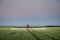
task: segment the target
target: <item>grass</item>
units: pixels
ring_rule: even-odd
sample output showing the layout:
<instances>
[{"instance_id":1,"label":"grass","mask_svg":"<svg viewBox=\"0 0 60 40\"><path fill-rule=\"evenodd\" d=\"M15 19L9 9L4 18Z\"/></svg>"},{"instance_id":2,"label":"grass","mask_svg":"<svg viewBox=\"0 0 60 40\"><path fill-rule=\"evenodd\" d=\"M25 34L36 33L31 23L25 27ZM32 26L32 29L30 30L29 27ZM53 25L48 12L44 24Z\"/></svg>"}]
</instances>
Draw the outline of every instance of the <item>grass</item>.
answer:
<instances>
[{"instance_id":1,"label":"grass","mask_svg":"<svg viewBox=\"0 0 60 40\"><path fill-rule=\"evenodd\" d=\"M0 40L60 40L60 27L50 27L38 28L13 28L9 27L11 28L0 28Z\"/></svg>"}]
</instances>

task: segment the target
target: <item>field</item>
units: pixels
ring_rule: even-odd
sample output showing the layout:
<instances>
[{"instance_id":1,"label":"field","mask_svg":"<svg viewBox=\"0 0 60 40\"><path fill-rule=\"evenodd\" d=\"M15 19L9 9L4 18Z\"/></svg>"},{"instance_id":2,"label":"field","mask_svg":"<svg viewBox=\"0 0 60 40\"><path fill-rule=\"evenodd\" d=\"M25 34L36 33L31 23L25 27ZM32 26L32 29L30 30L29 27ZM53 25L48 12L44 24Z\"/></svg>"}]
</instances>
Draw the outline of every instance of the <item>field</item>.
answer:
<instances>
[{"instance_id":1,"label":"field","mask_svg":"<svg viewBox=\"0 0 60 40\"><path fill-rule=\"evenodd\" d=\"M0 28L0 40L60 40L60 27L44 27L42 28Z\"/></svg>"}]
</instances>

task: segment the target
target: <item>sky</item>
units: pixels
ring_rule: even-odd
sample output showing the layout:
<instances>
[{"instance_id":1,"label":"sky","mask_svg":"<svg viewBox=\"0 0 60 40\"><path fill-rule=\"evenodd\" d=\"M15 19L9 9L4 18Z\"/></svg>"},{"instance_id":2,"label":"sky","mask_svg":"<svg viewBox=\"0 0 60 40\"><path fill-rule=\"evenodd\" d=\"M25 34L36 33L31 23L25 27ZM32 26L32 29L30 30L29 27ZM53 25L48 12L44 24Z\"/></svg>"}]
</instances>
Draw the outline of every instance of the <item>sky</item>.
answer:
<instances>
[{"instance_id":1,"label":"sky","mask_svg":"<svg viewBox=\"0 0 60 40\"><path fill-rule=\"evenodd\" d=\"M28 24L31 25L35 26L36 25L60 25L60 0L0 0L0 26L20 26Z\"/></svg>"}]
</instances>

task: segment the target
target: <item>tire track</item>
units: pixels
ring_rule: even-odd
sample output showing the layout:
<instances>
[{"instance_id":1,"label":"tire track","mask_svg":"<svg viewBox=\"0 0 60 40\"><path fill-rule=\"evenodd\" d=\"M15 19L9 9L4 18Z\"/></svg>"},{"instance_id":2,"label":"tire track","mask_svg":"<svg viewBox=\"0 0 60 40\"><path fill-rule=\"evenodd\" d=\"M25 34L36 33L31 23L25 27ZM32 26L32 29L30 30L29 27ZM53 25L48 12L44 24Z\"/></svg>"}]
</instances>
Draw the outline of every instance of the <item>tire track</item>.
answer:
<instances>
[{"instance_id":1,"label":"tire track","mask_svg":"<svg viewBox=\"0 0 60 40\"><path fill-rule=\"evenodd\" d=\"M1 40L2 40L1 36L0 39Z\"/></svg>"},{"instance_id":2,"label":"tire track","mask_svg":"<svg viewBox=\"0 0 60 40\"><path fill-rule=\"evenodd\" d=\"M52 39L53 40L59 40L53 37L43 33L43 35L44 35ZM34 31L33 29L32 31ZM36 30L35 32L37 32ZM39 31L39 33L40 33L40 32Z\"/></svg>"},{"instance_id":3,"label":"tire track","mask_svg":"<svg viewBox=\"0 0 60 40\"><path fill-rule=\"evenodd\" d=\"M13 31L15 32L11 32L10 34L7 35L12 35L17 33L17 31Z\"/></svg>"},{"instance_id":4,"label":"tire track","mask_svg":"<svg viewBox=\"0 0 60 40\"><path fill-rule=\"evenodd\" d=\"M28 30L27 31L33 35L36 39L37 40L42 40L35 35L35 34Z\"/></svg>"},{"instance_id":5,"label":"tire track","mask_svg":"<svg viewBox=\"0 0 60 40\"><path fill-rule=\"evenodd\" d=\"M44 34L45 35L53 40L59 40L51 36Z\"/></svg>"},{"instance_id":6,"label":"tire track","mask_svg":"<svg viewBox=\"0 0 60 40\"><path fill-rule=\"evenodd\" d=\"M24 39L23 38L23 30L20 37L20 40Z\"/></svg>"}]
</instances>

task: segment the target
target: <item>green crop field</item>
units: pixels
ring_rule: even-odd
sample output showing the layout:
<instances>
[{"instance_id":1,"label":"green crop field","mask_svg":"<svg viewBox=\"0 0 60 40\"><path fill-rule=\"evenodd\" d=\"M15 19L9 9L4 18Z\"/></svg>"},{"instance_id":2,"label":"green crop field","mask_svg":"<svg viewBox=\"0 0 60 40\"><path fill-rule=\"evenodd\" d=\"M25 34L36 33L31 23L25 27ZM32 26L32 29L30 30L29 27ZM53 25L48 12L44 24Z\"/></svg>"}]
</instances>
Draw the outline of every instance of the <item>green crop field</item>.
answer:
<instances>
[{"instance_id":1,"label":"green crop field","mask_svg":"<svg viewBox=\"0 0 60 40\"><path fill-rule=\"evenodd\" d=\"M60 27L44 27L42 28L0 28L0 40L60 40Z\"/></svg>"}]
</instances>

